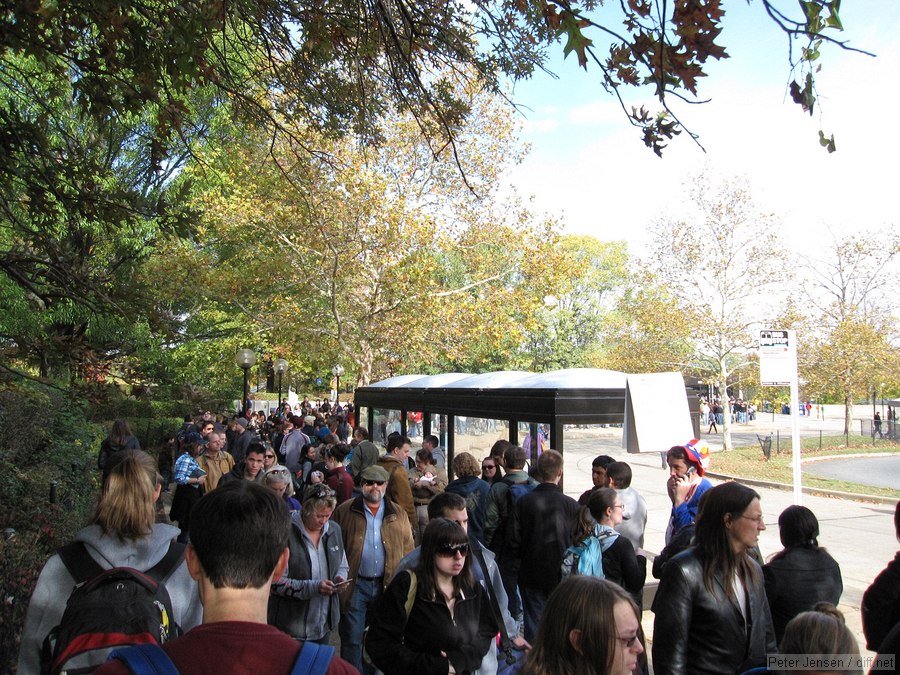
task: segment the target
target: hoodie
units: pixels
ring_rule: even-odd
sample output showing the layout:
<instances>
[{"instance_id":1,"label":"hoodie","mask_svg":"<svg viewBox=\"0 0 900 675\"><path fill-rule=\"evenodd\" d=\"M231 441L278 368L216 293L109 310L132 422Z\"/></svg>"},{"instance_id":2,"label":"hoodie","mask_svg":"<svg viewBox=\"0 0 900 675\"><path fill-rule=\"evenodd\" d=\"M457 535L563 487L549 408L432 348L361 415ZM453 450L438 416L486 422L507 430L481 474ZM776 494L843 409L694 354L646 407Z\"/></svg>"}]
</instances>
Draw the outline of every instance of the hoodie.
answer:
<instances>
[{"instance_id":1,"label":"hoodie","mask_svg":"<svg viewBox=\"0 0 900 675\"><path fill-rule=\"evenodd\" d=\"M58 555L53 555L43 568L30 601L23 630L17 672L21 675L40 674L40 657L42 644L46 636L60 621L75 582ZM169 545L179 534L179 528L165 524L155 524L151 534L136 540L123 540L105 535L98 525L90 525L77 533L73 540L84 542L89 553L100 566L106 569L114 567L130 567L146 572L162 559L168 550ZM189 574L184 560L170 575L165 585L171 600L175 620L184 632L201 623L203 612L196 584Z\"/></svg>"}]
</instances>

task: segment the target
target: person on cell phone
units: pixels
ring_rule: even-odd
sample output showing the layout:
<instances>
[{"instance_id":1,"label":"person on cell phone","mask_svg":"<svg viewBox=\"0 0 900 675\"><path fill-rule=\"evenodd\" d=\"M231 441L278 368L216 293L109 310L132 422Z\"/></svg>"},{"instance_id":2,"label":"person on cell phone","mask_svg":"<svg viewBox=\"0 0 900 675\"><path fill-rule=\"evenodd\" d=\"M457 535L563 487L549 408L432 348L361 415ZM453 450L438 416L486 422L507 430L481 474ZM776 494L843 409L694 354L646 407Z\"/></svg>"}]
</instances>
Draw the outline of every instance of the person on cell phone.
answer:
<instances>
[{"instance_id":1,"label":"person on cell phone","mask_svg":"<svg viewBox=\"0 0 900 675\"><path fill-rule=\"evenodd\" d=\"M709 453L706 447L698 447L699 439L693 439L686 444L672 447L667 451L666 458L670 473L667 483L667 491L673 506L665 540L667 544L677 537L680 531L692 525L696 518L701 497L705 492L714 486L703 477L709 466Z\"/></svg>"},{"instance_id":2,"label":"person on cell phone","mask_svg":"<svg viewBox=\"0 0 900 675\"><path fill-rule=\"evenodd\" d=\"M348 589L348 562L344 551L341 528L330 520L336 506L335 494L327 485L319 484L311 487L300 511L291 513L290 559L283 576L272 584L268 607L268 623L297 639L328 645L331 632L337 625L340 617L340 594Z\"/></svg>"}]
</instances>

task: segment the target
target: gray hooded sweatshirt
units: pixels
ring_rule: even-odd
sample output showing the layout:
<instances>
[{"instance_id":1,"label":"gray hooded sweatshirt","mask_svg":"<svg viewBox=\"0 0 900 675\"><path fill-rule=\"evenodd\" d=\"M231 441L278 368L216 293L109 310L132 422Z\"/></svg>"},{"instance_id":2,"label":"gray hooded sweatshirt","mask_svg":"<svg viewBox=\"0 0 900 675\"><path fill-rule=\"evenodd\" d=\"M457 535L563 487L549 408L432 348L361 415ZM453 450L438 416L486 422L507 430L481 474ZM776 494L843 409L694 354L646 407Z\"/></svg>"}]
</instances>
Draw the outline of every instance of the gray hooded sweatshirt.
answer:
<instances>
[{"instance_id":1,"label":"gray hooded sweatshirt","mask_svg":"<svg viewBox=\"0 0 900 675\"><path fill-rule=\"evenodd\" d=\"M40 655L43 642L48 633L59 623L75 583L57 554L53 555L44 566L30 601L23 630L17 672L21 675L38 675L40 671ZM88 526L77 533L73 540L84 542L89 553L100 566L106 569L125 566L146 572L162 559L171 543L179 534L178 527L157 523L150 535L136 540L122 540L104 535L98 525ZM186 563L182 562L169 576L166 588L171 600L175 620L185 632L202 622L203 611L196 584L189 574Z\"/></svg>"}]
</instances>

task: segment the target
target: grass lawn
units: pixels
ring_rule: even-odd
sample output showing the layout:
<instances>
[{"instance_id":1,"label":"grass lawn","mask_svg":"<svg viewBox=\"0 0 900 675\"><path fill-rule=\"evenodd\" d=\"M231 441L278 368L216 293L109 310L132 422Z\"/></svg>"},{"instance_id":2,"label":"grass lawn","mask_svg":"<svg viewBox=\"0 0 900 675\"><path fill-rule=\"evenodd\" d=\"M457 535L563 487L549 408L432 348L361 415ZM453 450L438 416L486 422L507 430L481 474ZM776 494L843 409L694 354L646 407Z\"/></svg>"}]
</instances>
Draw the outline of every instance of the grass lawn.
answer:
<instances>
[{"instance_id":1,"label":"grass lawn","mask_svg":"<svg viewBox=\"0 0 900 675\"><path fill-rule=\"evenodd\" d=\"M774 438L770 462L766 462L759 444L749 447L737 447L729 452L714 453L711 457L710 470L719 474L791 484L793 479L791 463L791 438L782 436L780 440L780 452L776 452ZM850 435L848 446L846 437L842 435L805 438L801 438L802 458L842 455L891 452L900 454L900 445L884 440L874 445L869 437ZM886 497L900 498L900 490L867 486L850 482L816 477L805 473L802 480L804 486Z\"/></svg>"}]
</instances>

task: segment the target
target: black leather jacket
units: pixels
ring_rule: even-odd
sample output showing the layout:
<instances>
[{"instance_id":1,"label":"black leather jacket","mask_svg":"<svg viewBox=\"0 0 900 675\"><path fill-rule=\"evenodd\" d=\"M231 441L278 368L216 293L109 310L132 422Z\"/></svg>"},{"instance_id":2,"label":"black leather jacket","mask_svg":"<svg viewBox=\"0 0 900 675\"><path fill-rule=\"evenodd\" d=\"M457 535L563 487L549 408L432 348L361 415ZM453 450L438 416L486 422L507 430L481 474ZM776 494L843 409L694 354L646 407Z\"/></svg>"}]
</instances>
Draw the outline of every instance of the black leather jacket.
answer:
<instances>
[{"instance_id":1,"label":"black leather jacket","mask_svg":"<svg viewBox=\"0 0 900 675\"><path fill-rule=\"evenodd\" d=\"M703 565L696 548L690 548L670 560L665 568L654 603L655 618L653 652L653 667L655 675L677 675L734 674L765 664L766 654L776 652L774 632L764 588L762 570L753 562L757 576L746 587L748 617L746 622L736 603L728 599L721 573L716 573L713 593L707 590L703 582Z\"/></svg>"},{"instance_id":2,"label":"black leather jacket","mask_svg":"<svg viewBox=\"0 0 900 675\"><path fill-rule=\"evenodd\" d=\"M763 567L766 592L775 629L776 639L780 644L787 623L799 613L810 610L818 601L826 601L838 605L843 590L841 572L838 564L824 549L816 548L792 547Z\"/></svg>"}]
</instances>

